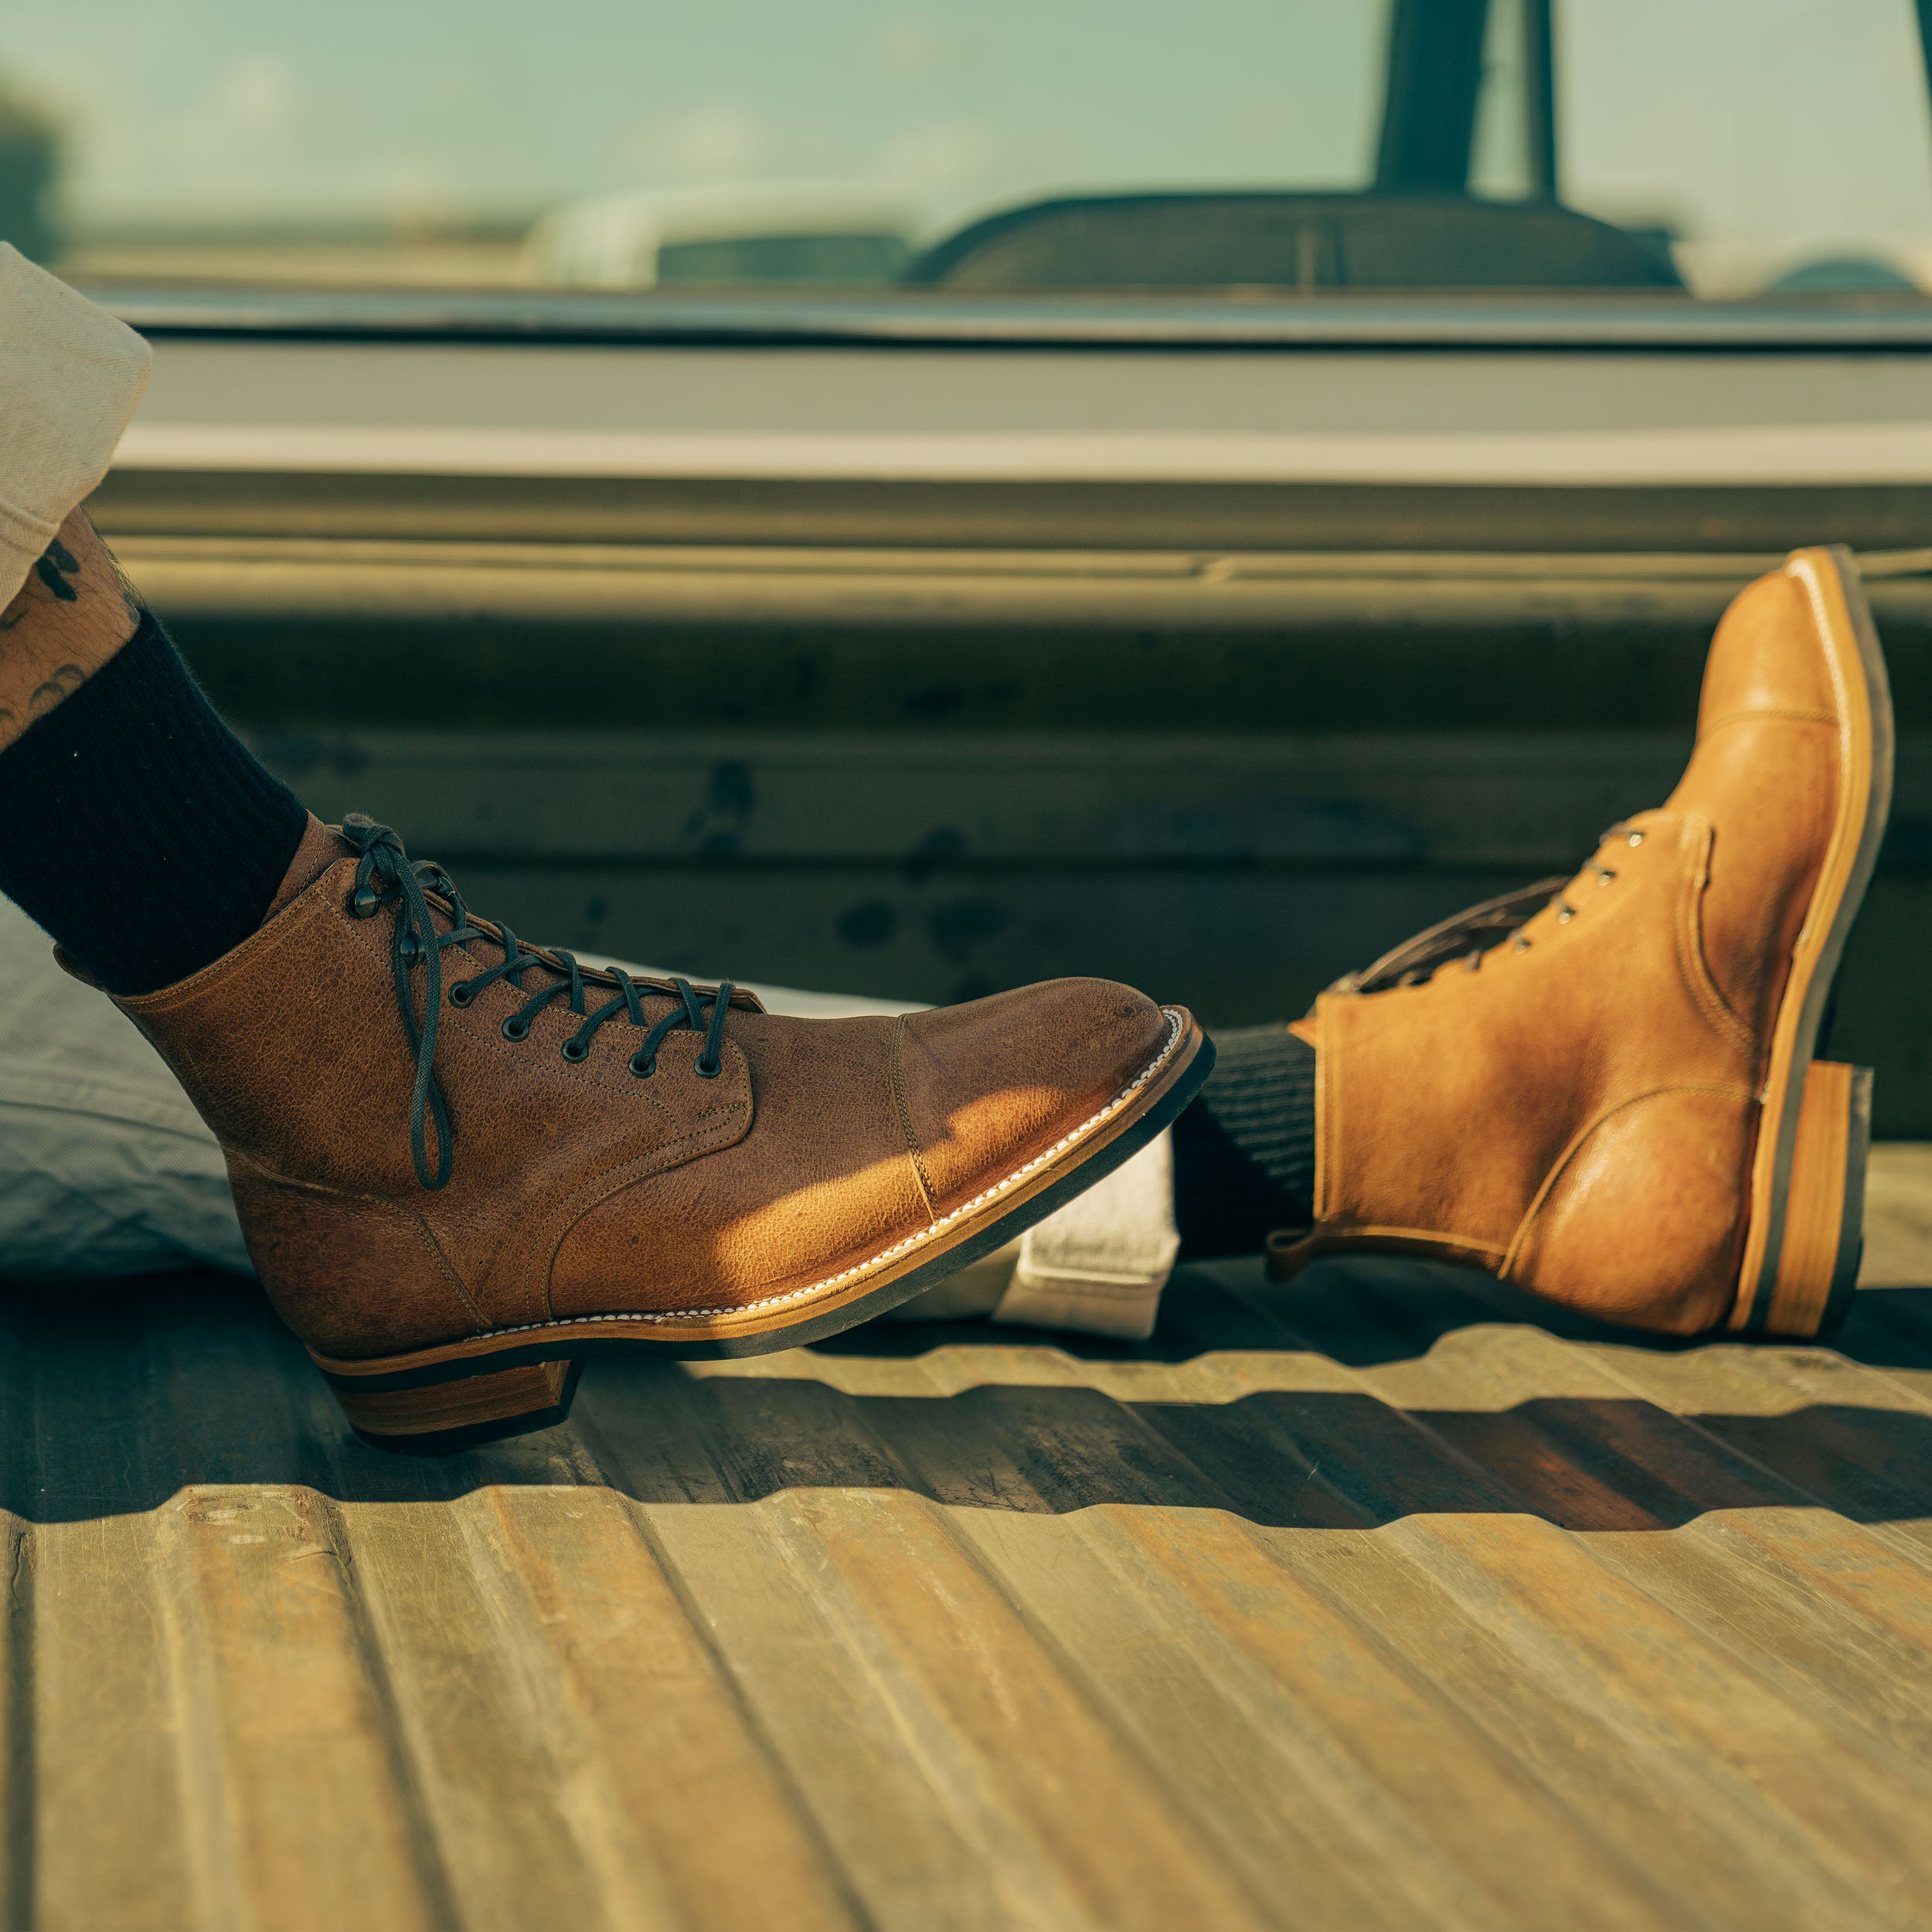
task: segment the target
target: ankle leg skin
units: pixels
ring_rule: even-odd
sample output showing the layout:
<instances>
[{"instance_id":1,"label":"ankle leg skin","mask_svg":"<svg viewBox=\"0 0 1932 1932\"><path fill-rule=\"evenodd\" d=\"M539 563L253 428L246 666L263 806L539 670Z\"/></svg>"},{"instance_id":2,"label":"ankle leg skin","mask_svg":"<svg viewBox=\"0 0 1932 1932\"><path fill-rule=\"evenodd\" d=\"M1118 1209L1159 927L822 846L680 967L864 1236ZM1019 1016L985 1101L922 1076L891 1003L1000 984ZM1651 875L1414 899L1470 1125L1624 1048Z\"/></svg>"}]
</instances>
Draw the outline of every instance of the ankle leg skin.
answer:
<instances>
[{"instance_id":1,"label":"ankle leg skin","mask_svg":"<svg viewBox=\"0 0 1932 1932\"><path fill-rule=\"evenodd\" d=\"M140 603L83 512L70 513L57 536L0 616L0 752L14 743L27 729L77 691L131 639L143 614Z\"/></svg>"}]
</instances>

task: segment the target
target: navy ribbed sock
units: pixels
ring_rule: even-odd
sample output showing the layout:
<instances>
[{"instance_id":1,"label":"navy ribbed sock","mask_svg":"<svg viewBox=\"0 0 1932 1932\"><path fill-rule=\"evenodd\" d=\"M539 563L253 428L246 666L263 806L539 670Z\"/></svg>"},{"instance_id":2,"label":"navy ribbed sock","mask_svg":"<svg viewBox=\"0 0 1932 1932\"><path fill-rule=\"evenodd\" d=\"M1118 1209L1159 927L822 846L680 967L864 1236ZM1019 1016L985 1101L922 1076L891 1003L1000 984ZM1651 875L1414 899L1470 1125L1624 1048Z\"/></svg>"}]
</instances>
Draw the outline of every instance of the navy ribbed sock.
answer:
<instances>
[{"instance_id":1,"label":"navy ribbed sock","mask_svg":"<svg viewBox=\"0 0 1932 1932\"><path fill-rule=\"evenodd\" d=\"M208 702L156 619L145 614L133 639L63 702L32 725L0 756L0 886L102 985L123 995L153 991L189 975L231 950L258 926L294 855L307 823L305 808L241 744Z\"/></svg>"},{"instance_id":2,"label":"navy ribbed sock","mask_svg":"<svg viewBox=\"0 0 1932 1932\"><path fill-rule=\"evenodd\" d=\"M1175 1214L1183 1260L1258 1253L1274 1230L1305 1226L1311 1221L1315 1169L1315 1049L1282 1025L1213 1032L1216 1064L1198 1097L1176 1121L1172 1133Z\"/></svg>"}]
</instances>

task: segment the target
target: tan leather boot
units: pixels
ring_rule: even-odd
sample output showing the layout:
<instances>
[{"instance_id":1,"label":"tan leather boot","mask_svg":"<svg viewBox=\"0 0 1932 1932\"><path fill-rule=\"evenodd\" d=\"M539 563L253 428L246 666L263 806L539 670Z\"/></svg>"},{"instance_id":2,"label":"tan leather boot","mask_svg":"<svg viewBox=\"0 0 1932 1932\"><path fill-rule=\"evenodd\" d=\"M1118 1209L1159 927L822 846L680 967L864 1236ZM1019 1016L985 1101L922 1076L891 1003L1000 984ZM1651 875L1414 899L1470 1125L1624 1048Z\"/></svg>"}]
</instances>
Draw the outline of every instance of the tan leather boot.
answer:
<instances>
[{"instance_id":1,"label":"tan leather boot","mask_svg":"<svg viewBox=\"0 0 1932 1932\"><path fill-rule=\"evenodd\" d=\"M1147 1143L1185 1105L1212 1065L1212 1049L1188 1014L1104 981L1066 980L906 1018L816 1021L771 1017L747 992L592 971L471 914L439 867L410 864L393 832L354 820L341 832L313 824L277 912L234 951L176 986L119 1003L162 1052L223 1144L248 1247L265 1286L363 1433L397 1447L440 1447L556 1420L586 1356L617 1349L694 1356L764 1352L823 1337L893 1307L1014 1236Z\"/></svg>"},{"instance_id":2,"label":"tan leather boot","mask_svg":"<svg viewBox=\"0 0 1932 1932\"><path fill-rule=\"evenodd\" d=\"M1841 1310L1856 1277L1870 1077L1811 1057L1830 984L1875 860L1889 804L1893 730L1883 658L1848 552L1811 549L1742 592L1719 625L1706 668L1694 757L1668 801L1615 828L1580 874L1532 889L1534 913L1502 901L1434 932L1323 998L1298 1030L1318 1047L1316 1226L1276 1237L1274 1270L1285 1275L1318 1253L1359 1246L1471 1261L1538 1294L1602 1318L1679 1334L1713 1327L1809 1336Z\"/></svg>"}]
</instances>

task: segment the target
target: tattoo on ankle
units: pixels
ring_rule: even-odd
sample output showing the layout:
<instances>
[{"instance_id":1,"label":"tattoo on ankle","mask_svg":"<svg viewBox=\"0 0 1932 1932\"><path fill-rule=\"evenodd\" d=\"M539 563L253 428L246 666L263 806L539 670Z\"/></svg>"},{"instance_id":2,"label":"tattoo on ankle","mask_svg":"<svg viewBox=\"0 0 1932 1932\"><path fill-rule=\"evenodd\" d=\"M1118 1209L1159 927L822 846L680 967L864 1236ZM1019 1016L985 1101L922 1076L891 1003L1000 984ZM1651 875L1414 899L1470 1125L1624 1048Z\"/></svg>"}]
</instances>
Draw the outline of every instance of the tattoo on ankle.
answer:
<instances>
[{"instance_id":1,"label":"tattoo on ankle","mask_svg":"<svg viewBox=\"0 0 1932 1932\"><path fill-rule=\"evenodd\" d=\"M16 631L23 625L55 628L69 635L68 648L88 671L93 669L86 645L96 639L109 648L117 648L149 616L145 603L115 558L83 519L77 515L63 536L56 536L36 561L16 596L0 611L0 638ZM122 609L114 611L108 573Z\"/></svg>"},{"instance_id":2,"label":"tattoo on ankle","mask_svg":"<svg viewBox=\"0 0 1932 1932\"><path fill-rule=\"evenodd\" d=\"M60 665L45 682L38 685L29 697L28 706L29 721L38 721L80 687L86 675L78 665L70 663Z\"/></svg>"},{"instance_id":3,"label":"tattoo on ankle","mask_svg":"<svg viewBox=\"0 0 1932 1932\"><path fill-rule=\"evenodd\" d=\"M34 689L26 701L25 719L11 706L0 704L0 750L7 748L26 731L75 692L86 680L86 674L79 665L70 662L60 665Z\"/></svg>"},{"instance_id":4,"label":"tattoo on ankle","mask_svg":"<svg viewBox=\"0 0 1932 1932\"><path fill-rule=\"evenodd\" d=\"M36 565L36 573L40 580L60 602L71 603L78 601L78 590L66 580L70 576L77 578L82 568L79 560L56 537Z\"/></svg>"},{"instance_id":5,"label":"tattoo on ankle","mask_svg":"<svg viewBox=\"0 0 1932 1932\"><path fill-rule=\"evenodd\" d=\"M16 596L0 612L0 752L61 705L138 631L145 612L112 556L78 512L45 550Z\"/></svg>"}]
</instances>

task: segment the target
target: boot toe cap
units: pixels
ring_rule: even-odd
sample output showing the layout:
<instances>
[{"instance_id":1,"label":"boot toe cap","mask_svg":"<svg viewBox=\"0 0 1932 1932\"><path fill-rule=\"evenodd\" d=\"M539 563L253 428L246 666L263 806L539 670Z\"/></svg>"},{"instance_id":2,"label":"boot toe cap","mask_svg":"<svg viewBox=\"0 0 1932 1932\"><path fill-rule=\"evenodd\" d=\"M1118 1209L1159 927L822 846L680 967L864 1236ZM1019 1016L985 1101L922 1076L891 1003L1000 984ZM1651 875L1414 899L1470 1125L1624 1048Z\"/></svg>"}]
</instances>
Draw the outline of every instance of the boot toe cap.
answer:
<instances>
[{"instance_id":1,"label":"boot toe cap","mask_svg":"<svg viewBox=\"0 0 1932 1932\"><path fill-rule=\"evenodd\" d=\"M1035 1158L1110 1104L1145 1073L1172 1036L1169 1016L1151 999L1126 986L1097 979L1070 978L911 1016L904 1022L898 1059L899 1100L934 1206L941 1213Z\"/></svg>"}]
</instances>

